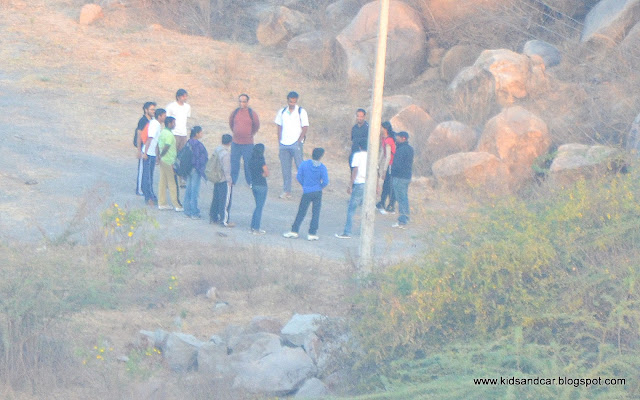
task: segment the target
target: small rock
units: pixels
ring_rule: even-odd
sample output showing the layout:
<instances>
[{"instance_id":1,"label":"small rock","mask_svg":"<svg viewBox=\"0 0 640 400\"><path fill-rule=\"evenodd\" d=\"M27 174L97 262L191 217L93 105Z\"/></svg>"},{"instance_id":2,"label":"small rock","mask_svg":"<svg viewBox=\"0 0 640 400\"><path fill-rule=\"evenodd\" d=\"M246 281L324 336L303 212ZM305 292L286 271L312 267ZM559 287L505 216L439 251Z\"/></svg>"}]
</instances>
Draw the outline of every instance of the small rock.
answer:
<instances>
[{"instance_id":1,"label":"small rock","mask_svg":"<svg viewBox=\"0 0 640 400\"><path fill-rule=\"evenodd\" d=\"M212 287L206 291L206 297L212 300L218 299L217 298L217 289L216 287Z\"/></svg>"},{"instance_id":2,"label":"small rock","mask_svg":"<svg viewBox=\"0 0 640 400\"><path fill-rule=\"evenodd\" d=\"M24 182L27 185L34 185L38 184L38 181L36 180L28 180Z\"/></svg>"}]
</instances>

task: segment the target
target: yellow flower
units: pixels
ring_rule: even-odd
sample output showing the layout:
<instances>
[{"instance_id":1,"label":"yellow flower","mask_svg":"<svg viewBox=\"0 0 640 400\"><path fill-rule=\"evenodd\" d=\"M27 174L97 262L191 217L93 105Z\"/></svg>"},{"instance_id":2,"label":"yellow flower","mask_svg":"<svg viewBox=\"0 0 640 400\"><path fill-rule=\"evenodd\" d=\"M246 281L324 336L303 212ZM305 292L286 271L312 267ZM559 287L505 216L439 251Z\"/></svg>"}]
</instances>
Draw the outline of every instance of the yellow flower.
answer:
<instances>
[{"instance_id":1,"label":"yellow flower","mask_svg":"<svg viewBox=\"0 0 640 400\"><path fill-rule=\"evenodd\" d=\"M117 203L114 203L114 207L118 208L119 207Z\"/></svg>"},{"instance_id":2,"label":"yellow flower","mask_svg":"<svg viewBox=\"0 0 640 400\"><path fill-rule=\"evenodd\" d=\"M174 288L171 286L169 286L169 290L172 290Z\"/></svg>"},{"instance_id":3,"label":"yellow flower","mask_svg":"<svg viewBox=\"0 0 640 400\"><path fill-rule=\"evenodd\" d=\"M134 236L133 235L133 232L129 232L128 235L130 237Z\"/></svg>"}]
</instances>

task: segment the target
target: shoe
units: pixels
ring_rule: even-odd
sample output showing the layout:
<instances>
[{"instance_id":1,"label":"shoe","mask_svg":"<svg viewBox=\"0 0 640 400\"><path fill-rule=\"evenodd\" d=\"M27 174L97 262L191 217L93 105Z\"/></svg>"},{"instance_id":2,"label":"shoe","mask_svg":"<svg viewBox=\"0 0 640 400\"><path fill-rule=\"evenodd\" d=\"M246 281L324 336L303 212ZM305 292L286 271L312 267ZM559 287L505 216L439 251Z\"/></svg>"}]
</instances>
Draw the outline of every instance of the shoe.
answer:
<instances>
[{"instance_id":1,"label":"shoe","mask_svg":"<svg viewBox=\"0 0 640 400\"><path fill-rule=\"evenodd\" d=\"M160 210L170 210L174 207L167 205L159 205L158 208Z\"/></svg>"},{"instance_id":2,"label":"shoe","mask_svg":"<svg viewBox=\"0 0 640 400\"><path fill-rule=\"evenodd\" d=\"M406 224L395 223L390 227L401 229L406 229Z\"/></svg>"},{"instance_id":3,"label":"shoe","mask_svg":"<svg viewBox=\"0 0 640 400\"><path fill-rule=\"evenodd\" d=\"M288 232L283 234L283 237L288 238L298 238L299 236L300 235L296 232Z\"/></svg>"},{"instance_id":4,"label":"shoe","mask_svg":"<svg viewBox=\"0 0 640 400\"><path fill-rule=\"evenodd\" d=\"M148 205L152 207L156 206L156 202L154 200L150 199L147 202Z\"/></svg>"},{"instance_id":5,"label":"shoe","mask_svg":"<svg viewBox=\"0 0 640 400\"><path fill-rule=\"evenodd\" d=\"M199 215L192 215L189 217L193 220L200 220L203 218Z\"/></svg>"},{"instance_id":6,"label":"shoe","mask_svg":"<svg viewBox=\"0 0 640 400\"><path fill-rule=\"evenodd\" d=\"M236 226L236 224L232 222L227 222L229 223L223 223L222 225L227 228L232 228Z\"/></svg>"},{"instance_id":7,"label":"shoe","mask_svg":"<svg viewBox=\"0 0 640 400\"><path fill-rule=\"evenodd\" d=\"M136 195L140 196L144 196L144 193L141 192L137 192Z\"/></svg>"},{"instance_id":8,"label":"shoe","mask_svg":"<svg viewBox=\"0 0 640 400\"><path fill-rule=\"evenodd\" d=\"M387 213L392 215L397 213L393 207L388 207L386 210Z\"/></svg>"},{"instance_id":9,"label":"shoe","mask_svg":"<svg viewBox=\"0 0 640 400\"><path fill-rule=\"evenodd\" d=\"M340 234L336 233L335 236L336 238L345 239L350 239L351 237L351 235L343 234L345 233Z\"/></svg>"},{"instance_id":10,"label":"shoe","mask_svg":"<svg viewBox=\"0 0 640 400\"><path fill-rule=\"evenodd\" d=\"M176 207L175 210L177 212L183 212L184 210L184 208L182 207Z\"/></svg>"},{"instance_id":11,"label":"shoe","mask_svg":"<svg viewBox=\"0 0 640 400\"><path fill-rule=\"evenodd\" d=\"M292 197L290 193L284 192L278 197L281 199L291 199Z\"/></svg>"},{"instance_id":12,"label":"shoe","mask_svg":"<svg viewBox=\"0 0 640 400\"><path fill-rule=\"evenodd\" d=\"M310 235L307 236L307 240L310 241L315 241L319 240L319 236L315 235L308 234Z\"/></svg>"},{"instance_id":13,"label":"shoe","mask_svg":"<svg viewBox=\"0 0 640 400\"><path fill-rule=\"evenodd\" d=\"M377 210L381 213L379 214L385 215L389 213L383 208L377 208Z\"/></svg>"},{"instance_id":14,"label":"shoe","mask_svg":"<svg viewBox=\"0 0 640 400\"><path fill-rule=\"evenodd\" d=\"M266 231L259 229L251 229L250 232L254 235L262 235L266 234Z\"/></svg>"}]
</instances>

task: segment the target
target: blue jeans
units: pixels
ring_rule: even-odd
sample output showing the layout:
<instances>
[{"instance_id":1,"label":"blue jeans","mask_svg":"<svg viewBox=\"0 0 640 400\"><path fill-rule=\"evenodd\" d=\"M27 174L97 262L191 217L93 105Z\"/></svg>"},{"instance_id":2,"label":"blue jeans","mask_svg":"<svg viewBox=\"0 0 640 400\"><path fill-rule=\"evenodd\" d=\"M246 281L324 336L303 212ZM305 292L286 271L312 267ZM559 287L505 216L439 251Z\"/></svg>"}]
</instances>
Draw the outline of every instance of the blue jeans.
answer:
<instances>
[{"instance_id":1,"label":"blue jeans","mask_svg":"<svg viewBox=\"0 0 640 400\"><path fill-rule=\"evenodd\" d=\"M201 182L201 178L197 170L193 168L187 179L187 185L185 193L184 206L184 214L187 216L200 216L200 211L198 208L198 200Z\"/></svg>"},{"instance_id":2,"label":"blue jeans","mask_svg":"<svg viewBox=\"0 0 640 400\"><path fill-rule=\"evenodd\" d=\"M153 190L153 176L156 163L156 156L149 156L143 163L142 187L142 191L145 197L145 202L148 202L150 200L157 204L158 200Z\"/></svg>"},{"instance_id":3,"label":"blue jeans","mask_svg":"<svg viewBox=\"0 0 640 400\"><path fill-rule=\"evenodd\" d=\"M300 143L297 142L291 145L286 145L280 144L279 151L283 180L283 192L287 193L291 193L292 171L292 159L295 163L297 169L302 161L302 147Z\"/></svg>"},{"instance_id":4,"label":"blue jeans","mask_svg":"<svg viewBox=\"0 0 640 400\"><path fill-rule=\"evenodd\" d=\"M399 211L398 223L402 225L406 225L409 220L410 208L409 210L408 189L411 180L403 178L393 177L392 180L393 191L396 197L398 204L398 213Z\"/></svg>"},{"instance_id":5,"label":"blue jeans","mask_svg":"<svg viewBox=\"0 0 640 400\"><path fill-rule=\"evenodd\" d=\"M312 204L312 217L309 230L309 235L316 235L319 225L319 220L322 201L322 191L316 191L314 192L304 193L301 198L298 211L294 222L291 231L298 233L301 224L307 212L309 205Z\"/></svg>"},{"instance_id":6,"label":"blue jeans","mask_svg":"<svg viewBox=\"0 0 640 400\"><path fill-rule=\"evenodd\" d=\"M251 185L251 178L249 168L249 161L252 155L254 144L237 144L232 141L231 148L230 160L231 166L231 173L232 181L234 185L236 184L238 179L240 167L240 159L243 158L245 179L247 184Z\"/></svg>"},{"instance_id":7,"label":"blue jeans","mask_svg":"<svg viewBox=\"0 0 640 400\"><path fill-rule=\"evenodd\" d=\"M363 202L365 183L359 184L353 184L352 191L347 211L347 216L346 223L344 229L343 234L349 236L351 235L353 216L358 206L361 206Z\"/></svg>"},{"instance_id":8,"label":"blue jeans","mask_svg":"<svg viewBox=\"0 0 640 400\"><path fill-rule=\"evenodd\" d=\"M266 186L252 185L252 190L256 205L255 209L253 213L251 224L251 229L258 230L260 229L261 219L264 204L266 200L268 188Z\"/></svg>"}]
</instances>

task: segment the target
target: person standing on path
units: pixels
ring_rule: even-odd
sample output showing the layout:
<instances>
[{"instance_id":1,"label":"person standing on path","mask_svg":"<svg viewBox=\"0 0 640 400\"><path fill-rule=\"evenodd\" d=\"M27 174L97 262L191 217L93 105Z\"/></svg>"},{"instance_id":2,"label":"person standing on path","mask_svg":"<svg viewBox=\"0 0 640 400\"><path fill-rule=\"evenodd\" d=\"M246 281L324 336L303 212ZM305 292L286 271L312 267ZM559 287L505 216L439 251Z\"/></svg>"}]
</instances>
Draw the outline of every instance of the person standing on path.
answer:
<instances>
[{"instance_id":1,"label":"person standing on path","mask_svg":"<svg viewBox=\"0 0 640 400\"><path fill-rule=\"evenodd\" d=\"M393 188L398 204L398 211L399 213L398 222L391 227L404 229L408 223L410 211L408 195L408 188L411 181L414 153L413 148L408 144L409 134L403 131L396 134L396 151L393 164L391 170L391 175Z\"/></svg>"},{"instance_id":2,"label":"person standing on path","mask_svg":"<svg viewBox=\"0 0 640 400\"><path fill-rule=\"evenodd\" d=\"M283 234L284 238L297 238L300 226L306 215L309 205L312 204L312 217L307 238L310 241L318 240L317 232L319 225L319 220L322 201L322 191L329 183L328 172L326 166L319 161L325 153L324 148L315 148L312 153L312 159L301 163L296 176L298 181L302 186L303 192L296 217L291 229L291 231Z\"/></svg>"},{"instance_id":3,"label":"person standing on path","mask_svg":"<svg viewBox=\"0 0 640 400\"><path fill-rule=\"evenodd\" d=\"M199 126L194 126L191 131L189 140L186 144L192 148L192 159L193 167L187 179L187 184L185 193L184 208L185 216L195 219L201 219L200 211L198 207L198 199L200 191L200 186L202 177L206 180L205 169L208 159L208 154L206 149L201 140L204 134L203 129Z\"/></svg>"},{"instance_id":4,"label":"person standing on path","mask_svg":"<svg viewBox=\"0 0 640 400\"><path fill-rule=\"evenodd\" d=\"M266 233L264 230L260 229L262 212L266 200L268 188L266 179L269 175L269 171L265 159L264 154L265 148L264 144L259 143L254 146L249 163L249 168L251 176L252 190L256 205L252 218L250 230L254 235L261 235Z\"/></svg>"},{"instance_id":5,"label":"person standing on path","mask_svg":"<svg viewBox=\"0 0 640 400\"><path fill-rule=\"evenodd\" d=\"M395 135L391 124L388 120L382 123L381 130L381 148L380 157L378 165L378 173L379 177L383 182L382 187L381 200L376 205L376 207L381 214L395 213L395 196L392 189L392 181L390 173L396 150ZM389 205L385 205L388 198L389 200Z\"/></svg>"},{"instance_id":6,"label":"person standing on path","mask_svg":"<svg viewBox=\"0 0 640 400\"><path fill-rule=\"evenodd\" d=\"M148 129L148 136L147 141L144 146L142 156L144 161L143 166L143 183L142 187L146 203L151 206L157 205L158 200L153 190L153 177L156 164L156 160L158 141L166 116L166 111L163 109L156 109L154 114L155 118L150 121Z\"/></svg>"},{"instance_id":7,"label":"person standing on path","mask_svg":"<svg viewBox=\"0 0 640 400\"><path fill-rule=\"evenodd\" d=\"M179 196L177 180L173 167L177 156L176 141L172 131L175 127L175 118L171 117L166 117L165 122L165 128L161 131L158 144L160 151L159 157L160 175L158 193L158 208L161 210L169 210L174 208L176 212L180 212L185 211L179 201ZM169 191L173 207L169 206L167 202L166 193L167 188Z\"/></svg>"},{"instance_id":8,"label":"person standing on path","mask_svg":"<svg viewBox=\"0 0 640 400\"><path fill-rule=\"evenodd\" d=\"M279 143L279 156L281 165L283 180L283 191L279 198L284 199L291 199L291 189L292 173L291 169L292 161L294 161L297 169L302 162L302 145L304 142L309 125L308 116L306 110L297 105L299 95L294 91L288 93L287 98L288 105L277 112L274 122L277 126L277 131Z\"/></svg>"},{"instance_id":9,"label":"person standing on path","mask_svg":"<svg viewBox=\"0 0 640 400\"><path fill-rule=\"evenodd\" d=\"M240 160L243 159L245 179L249 187L252 184L249 163L254 145L254 138L260 127L260 123L258 114L248 106L249 98L248 94L242 94L238 96L239 106L230 114L229 123L233 138L231 146L231 173L233 184L237 184L240 167Z\"/></svg>"},{"instance_id":10,"label":"person standing on path","mask_svg":"<svg viewBox=\"0 0 640 400\"><path fill-rule=\"evenodd\" d=\"M349 159L349 164L351 168L353 154L358 151L358 146L362 143L366 148L367 146L369 130L369 125L365 119L366 117L366 111L360 107L356 112L356 124L352 127L351 134L351 140L352 144Z\"/></svg>"},{"instance_id":11,"label":"person standing on path","mask_svg":"<svg viewBox=\"0 0 640 400\"><path fill-rule=\"evenodd\" d=\"M188 95L187 91L183 89L179 89L176 93L176 101L173 102L167 105L166 109L168 117L174 117L176 120L176 126L173 133L176 139L176 147L178 153L184 147L187 141L188 130L187 127L188 120L191 116L191 106L187 103ZM180 187L186 187L186 183L182 177L179 177Z\"/></svg>"},{"instance_id":12,"label":"person standing on path","mask_svg":"<svg viewBox=\"0 0 640 400\"><path fill-rule=\"evenodd\" d=\"M136 139L135 143L137 150L138 170L136 181L136 194L144 197L143 186L143 177L144 159L142 155L144 142L143 132L153 118L156 107L156 102L146 102L143 106L143 115L139 120L136 129L135 137Z\"/></svg>"},{"instance_id":13,"label":"person standing on path","mask_svg":"<svg viewBox=\"0 0 640 400\"><path fill-rule=\"evenodd\" d=\"M213 167L220 170L222 179L214 183L213 197L210 209L210 224L218 223L226 227L231 228L236 225L229 221L229 214L231 205L233 184L231 176L230 155L230 150L232 141L232 137L229 133L222 136L222 144L215 149L212 158L216 160L217 164Z\"/></svg>"},{"instance_id":14,"label":"person standing on path","mask_svg":"<svg viewBox=\"0 0 640 400\"><path fill-rule=\"evenodd\" d=\"M365 187L365 182L367 167L367 150L365 142L361 140L360 142L356 142L356 147L357 151L352 155L351 172L351 182L347 189L347 193L351 195L348 206L345 226L342 234L335 234L336 238L347 239L351 238L353 217L359 205L362 206Z\"/></svg>"}]
</instances>

